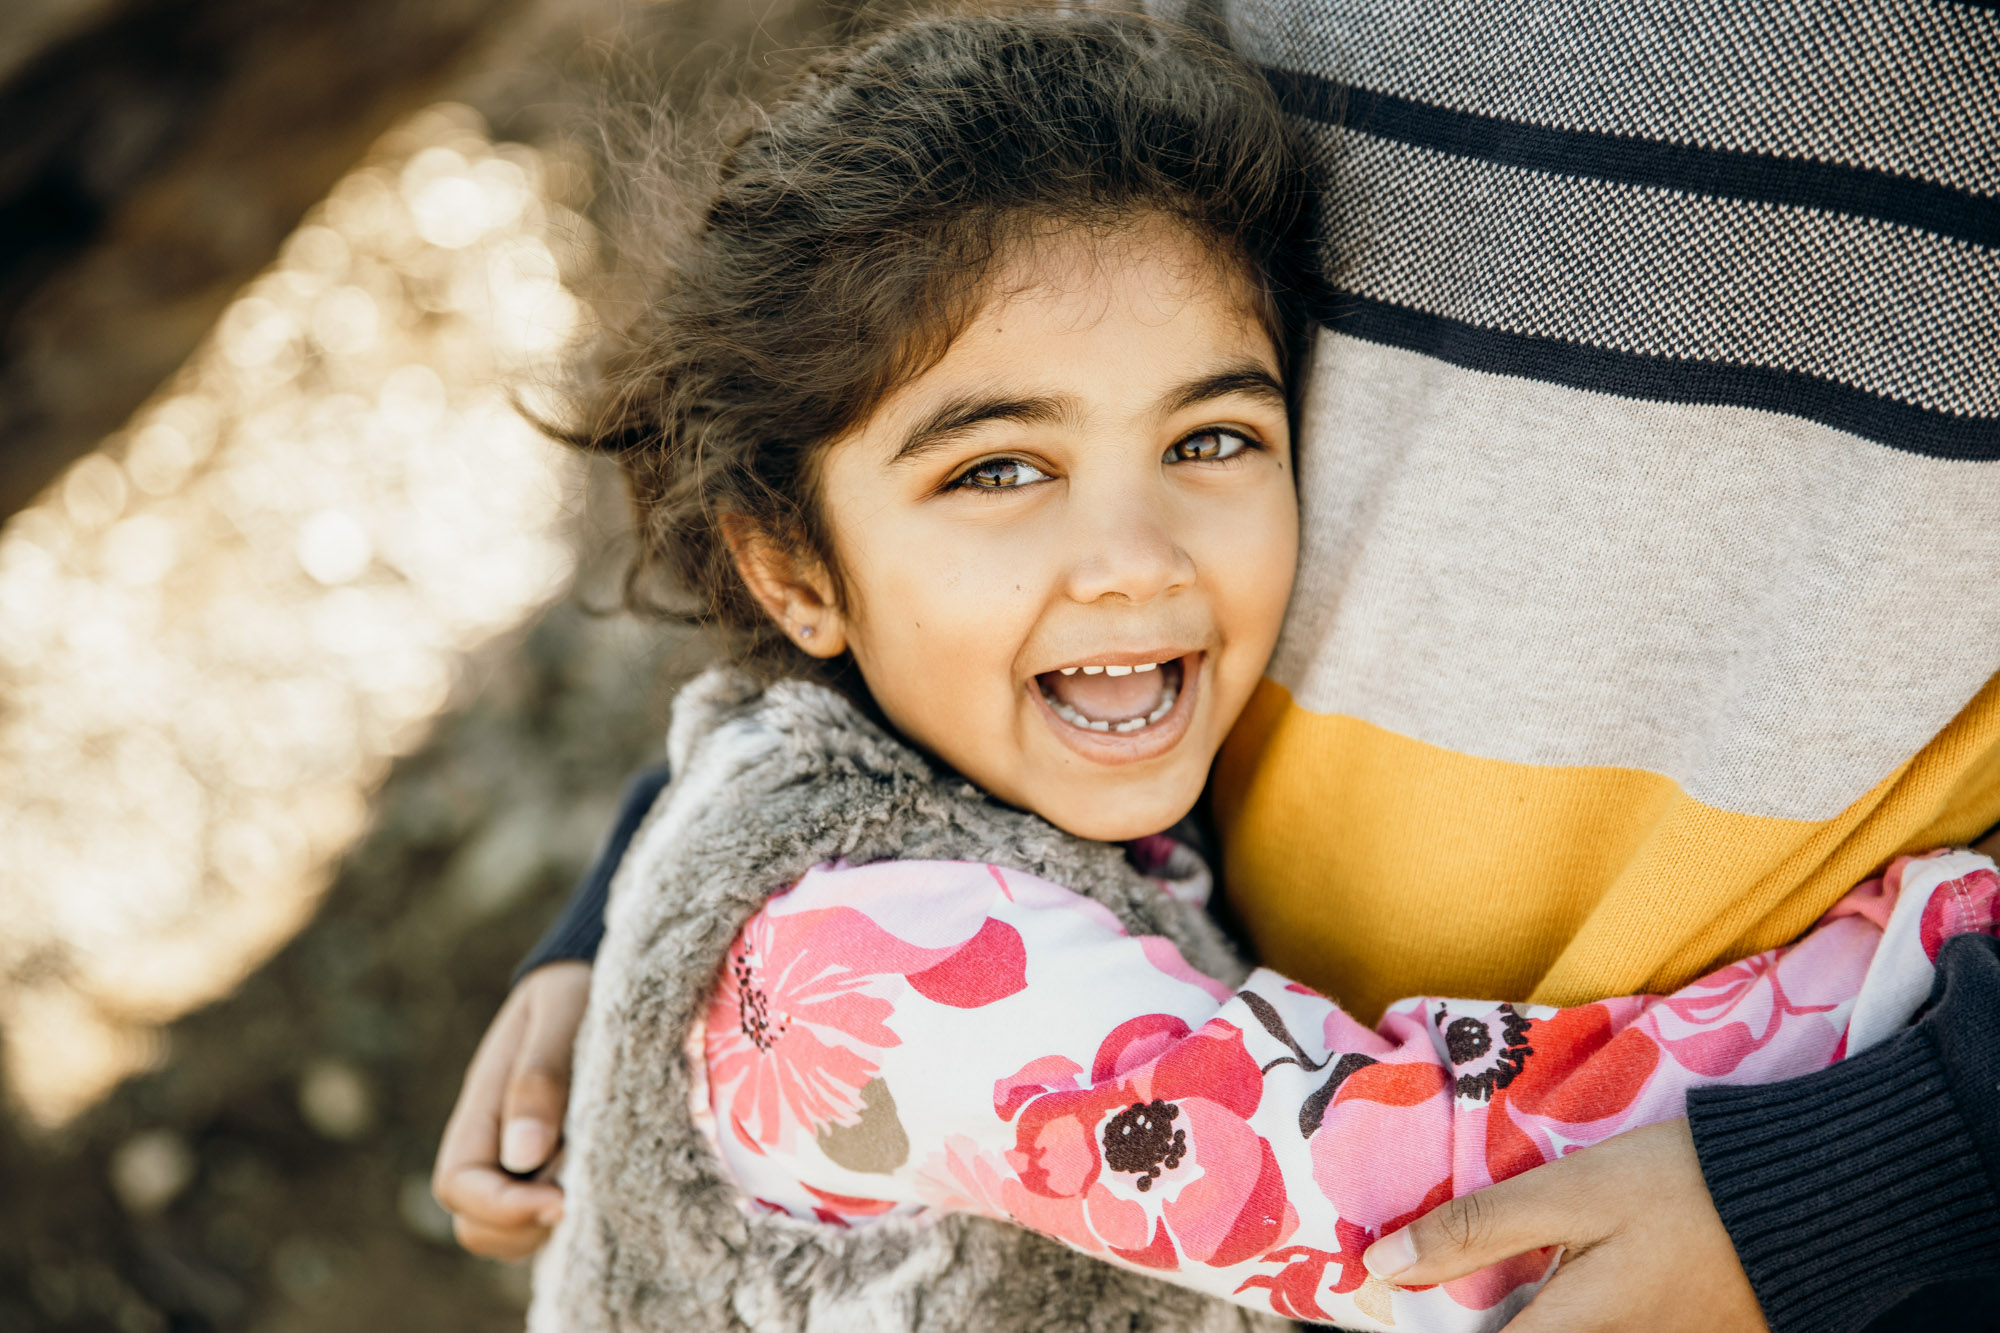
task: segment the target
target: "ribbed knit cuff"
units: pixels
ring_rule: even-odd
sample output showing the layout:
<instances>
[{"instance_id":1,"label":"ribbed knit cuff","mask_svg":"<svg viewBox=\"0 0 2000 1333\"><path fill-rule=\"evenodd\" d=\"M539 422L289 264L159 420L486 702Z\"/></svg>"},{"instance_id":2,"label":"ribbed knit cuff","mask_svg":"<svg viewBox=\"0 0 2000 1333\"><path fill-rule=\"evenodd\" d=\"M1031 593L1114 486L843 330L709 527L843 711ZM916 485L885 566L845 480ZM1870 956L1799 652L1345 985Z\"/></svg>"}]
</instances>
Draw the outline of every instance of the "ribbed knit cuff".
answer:
<instances>
[{"instance_id":1,"label":"ribbed knit cuff","mask_svg":"<svg viewBox=\"0 0 2000 1333\"><path fill-rule=\"evenodd\" d=\"M1861 1328L1908 1295L1937 1281L2000 1272L2000 1201L1975 1132L1989 1106L1966 1104L1953 1085L1985 1078L1988 1071L1957 1068L1967 1026L1984 1031L2000 1017L1980 1009L1994 997L1982 993L1999 977L1989 939L1948 946L1946 962L1967 963L1978 972L1964 994L1943 997L1923 1023L1871 1051L1809 1076L1776 1085L1702 1088L1689 1097L1689 1117L1704 1177L1774 1333L1844 1333Z\"/></svg>"},{"instance_id":2,"label":"ribbed knit cuff","mask_svg":"<svg viewBox=\"0 0 2000 1333\"><path fill-rule=\"evenodd\" d=\"M551 962L570 960L592 961L601 943L610 882L629 845L670 776L665 766L643 771L630 780L621 799L620 811L595 861L584 874L566 905L514 972L514 983L535 969Z\"/></svg>"}]
</instances>

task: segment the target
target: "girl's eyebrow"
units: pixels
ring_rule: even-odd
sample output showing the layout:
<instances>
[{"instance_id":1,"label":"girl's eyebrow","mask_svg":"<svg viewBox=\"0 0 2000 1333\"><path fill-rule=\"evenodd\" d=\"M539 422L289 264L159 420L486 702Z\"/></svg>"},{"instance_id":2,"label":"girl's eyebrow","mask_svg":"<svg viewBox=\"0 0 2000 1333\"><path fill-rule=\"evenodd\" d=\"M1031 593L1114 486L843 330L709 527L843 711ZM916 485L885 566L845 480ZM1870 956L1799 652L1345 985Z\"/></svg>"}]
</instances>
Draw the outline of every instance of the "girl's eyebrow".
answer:
<instances>
[{"instance_id":1,"label":"girl's eyebrow","mask_svg":"<svg viewBox=\"0 0 2000 1333\"><path fill-rule=\"evenodd\" d=\"M1244 361L1187 382L1163 395L1158 415L1168 416L1216 398L1239 394L1270 400L1282 409L1288 405L1287 393L1278 378L1262 366L1252 361Z\"/></svg>"},{"instance_id":2,"label":"girl's eyebrow","mask_svg":"<svg viewBox=\"0 0 2000 1333\"><path fill-rule=\"evenodd\" d=\"M1072 422L1080 415L1078 402L1073 396L1060 394L1026 397L962 397L946 402L910 431L891 460L892 465L907 462L950 442L963 433L993 420L1038 425ZM1177 385L1163 394L1155 413L1162 418L1217 398L1238 394L1267 399L1283 409L1288 403L1283 385L1267 368L1247 360Z\"/></svg>"},{"instance_id":3,"label":"girl's eyebrow","mask_svg":"<svg viewBox=\"0 0 2000 1333\"><path fill-rule=\"evenodd\" d=\"M1023 398L963 397L949 401L932 413L907 435L892 459L892 464L908 461L945 444L966 431L990 421L1010 421L1025 424L1059 424L1079 417L1077 400L1067 394Z\"/></svg>"}]
</instances>

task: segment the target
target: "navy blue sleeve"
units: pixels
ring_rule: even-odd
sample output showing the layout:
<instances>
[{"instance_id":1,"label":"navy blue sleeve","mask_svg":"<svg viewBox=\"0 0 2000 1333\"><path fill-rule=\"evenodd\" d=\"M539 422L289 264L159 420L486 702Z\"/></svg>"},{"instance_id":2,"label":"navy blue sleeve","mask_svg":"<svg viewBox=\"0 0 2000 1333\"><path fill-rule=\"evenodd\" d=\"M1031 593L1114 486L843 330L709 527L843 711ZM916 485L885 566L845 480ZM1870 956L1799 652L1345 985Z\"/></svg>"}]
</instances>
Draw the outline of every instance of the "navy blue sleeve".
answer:
<instances>
[{"instance_id":1,"label":"navy blue sleeve","mask_svg":"<svg viewBox=\"0 0 2000 1333\"><path fill-rule=\"evenodd\" d=\"M564 908L515 971L514 981L546 963L567 960L592 961L604 933L604 913L611 879L626 850L671 775L663 766L641 772L628 781L615 822L592 865L583 875Z\"/></svg>"},{"instance_id":2,"label":"navy blue sleeve","mask_svg":"<svg viewBox=\"0 0 2000 1333\"><path fill-rule=\"evenodd\" d=\"M1774 1333L1853 1333L1911 1299L1927 1304L1933 1296L1964 1312L1965 1293L2000 1279L2000 947L1986 936L1966 935L1946 941L1928 1010L1911 1028L1872 1050L1808 1076L1774 1085L1700 1088L1689 1097L1689 1116L1704 1177ZM1935 1330L1993 1327L1979 1318L1968 1324L1941 1306L1921 1325ZM1990 1315L1996 1307L1989 1285L1981 1305ZM1891 1327L1905 1327L1906 1305Z\"/></svg>"}]
</instances>

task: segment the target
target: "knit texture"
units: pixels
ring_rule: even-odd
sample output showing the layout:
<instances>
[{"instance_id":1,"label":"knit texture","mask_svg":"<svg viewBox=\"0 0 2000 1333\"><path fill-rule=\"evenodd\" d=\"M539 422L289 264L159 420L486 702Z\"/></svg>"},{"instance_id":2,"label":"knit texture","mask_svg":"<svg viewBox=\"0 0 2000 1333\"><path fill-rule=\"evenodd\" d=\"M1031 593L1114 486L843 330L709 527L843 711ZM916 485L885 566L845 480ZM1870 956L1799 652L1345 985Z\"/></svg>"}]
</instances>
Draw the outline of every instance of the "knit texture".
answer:
<instances>
[{"instance_id":1,"label":"knit texture","mask_svg":"<svg viewBox=\"0 0 2000 1333\"><path fill-rule=\"evenodd\" d=\"M1689 1114L1697 1149L1715 1202L1774 1333L1849 1333L1927 1285L1966 1276L2000 1274L2000 956L1991 939L1967 935L1946 944L1929 1014L1915 1027L1873 1050L1814 1075L1771 1086L1702 1088L1689 1097Z\"/></svg>"},{"instance_id":2,"label":"knit texture","mask_svg":"<svg viewBox=\"0 0 2000 1333\"><path fill-rule=\"evenodd\" d=\"M1911 0L1795 5L1329 0L1217 2L1237 46L1264 69L1312 154L1329 297L1305 380L1298 446L1302 558L1267 684L1216 770L1225 885L1262 961L1336 996L1365 1019L1407 993L1516 995L1555 1005L1678 987L1720 964L1797 938L1839 895L1901 853L1969 840L2000 814L2000 619L1967 610L2000 559L2000 8Z\"/></svg>"}]
</instances>

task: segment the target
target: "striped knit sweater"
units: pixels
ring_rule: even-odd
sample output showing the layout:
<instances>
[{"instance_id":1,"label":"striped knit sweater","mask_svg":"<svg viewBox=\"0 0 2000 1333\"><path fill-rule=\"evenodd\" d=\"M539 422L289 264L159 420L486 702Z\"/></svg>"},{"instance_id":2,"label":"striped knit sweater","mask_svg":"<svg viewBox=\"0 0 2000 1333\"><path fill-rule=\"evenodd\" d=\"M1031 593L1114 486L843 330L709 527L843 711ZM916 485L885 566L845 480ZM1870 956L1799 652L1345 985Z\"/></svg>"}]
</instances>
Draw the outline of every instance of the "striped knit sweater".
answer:
<instances>
[{"instance_id":1,"label":"striped knit sweater","mask_svg":"<svg viewBox=\"0 0 2000 1333\"><path fill-rule=\"evenodd\" d=\"M1305 549L1290 618L1267 681L1217 770L1229 896L1264 962L1314 984L1367 1018L1401 994L1527 995L1555 1005L1680 985L1710 966L1793 939L1850 885L1899 852L1974 839L2000 819L2000 5L1919 0L1244 0L1220 7L1232 41L1263 66L1312 147L1323 182L1323 254L1333 287L1306 388L1299 449ZM1715 1191L1774 1325L1853 1328L1907 1285L1996 1261L1995 1198L1972 1134L1909 1090L1950 1081L1927 1065L1928 1083L1883 1073L1901 1111L1884 1123L1852 1069L1842 1103L1755 1096L1694 1117ZM1869 1220L1820 1221L1811 1159L1876 1170ZM1926 1162L1899 1159L1912 1139L1943 1145ZM1755 1176L1764 1197L1720 1178Z\"/></svg>"}]
</instances>

